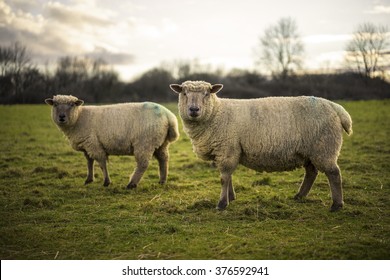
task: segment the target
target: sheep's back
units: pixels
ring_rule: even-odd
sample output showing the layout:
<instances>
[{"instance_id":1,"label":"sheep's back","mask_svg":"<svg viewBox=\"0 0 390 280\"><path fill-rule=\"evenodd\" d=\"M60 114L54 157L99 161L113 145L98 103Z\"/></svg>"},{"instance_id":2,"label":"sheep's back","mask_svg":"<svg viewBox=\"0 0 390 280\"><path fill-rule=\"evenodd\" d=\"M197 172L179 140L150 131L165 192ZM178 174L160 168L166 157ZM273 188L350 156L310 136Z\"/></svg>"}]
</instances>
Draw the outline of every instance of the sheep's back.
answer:
<instances>
[{"instance_id":1,"label":"sheep's back","mask_svg":"<svg viewBox=\"0 0 390 280\"><path fill-rule=\"evenodd\" d=\"M84 126L85 132L94 135L108 154L132 154L135 147L142 145L144 147L151 146L156 150L164 142L168 132L168 119L165 107L154 103L144 102L146 103L128 103L100 106L84 106L79 121L80 124Z\"/></svg>"},{"instance_id":2,"label":"sheep's back","mask_svg":"<svg viewBox=\"0 0 390 280\"><path fill-rule=\"evenodd\" d=\"M336 146L331 152L338 153L342 140L342 128L336 112L332 109L331 102L324 99L312 97L272 97L248 100L222 100L222 111L229 126L234 126L241 150L241 163L253 169L259 170L272 171L293 169L300 166L315 153L326 152L324 147L320 152L321 147L320 143L325 141L327 145ZM226 136L229 138L229 131Z\"/></svg>"}]
</instances>

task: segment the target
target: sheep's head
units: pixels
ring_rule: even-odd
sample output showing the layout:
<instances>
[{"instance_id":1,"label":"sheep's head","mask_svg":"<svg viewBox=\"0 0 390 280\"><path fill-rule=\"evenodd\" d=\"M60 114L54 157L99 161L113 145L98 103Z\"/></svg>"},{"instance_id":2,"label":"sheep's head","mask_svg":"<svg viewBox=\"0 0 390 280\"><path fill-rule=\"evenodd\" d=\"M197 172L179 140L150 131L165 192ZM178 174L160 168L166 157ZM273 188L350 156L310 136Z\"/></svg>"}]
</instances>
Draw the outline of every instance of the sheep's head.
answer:
<instances>
[{"instance_id":1,"label":"sheep's head","mask_svg":"<svg viewBox=\"0 0 390 280\"><path fill-rule=\"evenodd\" d=\"M194 121L199 121L207 118L212 114L215 103L217 99L216 94L218 92L223 88L223 84L219 84L211 85L210 83L202 81L186 81L180 85L176 84L171 84L170 87L174 92L179 94L179 111L180 115L183 120Z\"/></svg>"},{"instance_id":2,"label":"sheep's head","mask_svg":"<svg viewBox=\"0 0 390 280\"><path fill-rule=\"evenodd\" d=\"M47 99L45 101L47 104L52 106L52 116L53 120L58 126L62 127L71 126L77 121L79 112L79 107L85 102L71 95L57 95Z\"/></svg>"}]
</instances>

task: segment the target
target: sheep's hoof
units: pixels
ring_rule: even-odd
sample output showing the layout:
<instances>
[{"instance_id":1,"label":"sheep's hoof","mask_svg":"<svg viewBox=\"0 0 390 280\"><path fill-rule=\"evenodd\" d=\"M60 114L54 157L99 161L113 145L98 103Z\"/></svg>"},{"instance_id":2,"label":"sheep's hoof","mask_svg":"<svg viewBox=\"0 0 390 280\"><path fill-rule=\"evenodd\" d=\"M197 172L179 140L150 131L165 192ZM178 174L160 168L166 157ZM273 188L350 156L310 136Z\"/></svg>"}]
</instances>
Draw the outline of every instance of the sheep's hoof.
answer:
<instances>
[{"instance_id":1,"label":"sheep's hoof","mask_svg":"<svg viewBox=\"0 0 390 280\"><path fill-rule=\"evenodd\" d=\"M335 212L341 210L343 207L343 202L341 203L336 203L334 202L331 207L330 210L330 212Z\"/></svg>"},{"instance_id":2,"label":"sheep's hoof","mask_svg":"<svg viewBox=\"0 0 390 280\"><path fill-rule=\"evenodd\" d=\"M130 182L127 186L126 188L129 189L135 189L137 186L137 184Z\"/></svg>"},{"instance_id":3,"label":"sheep's hoof","mask_svg":"<svg viewBox=\"0 0 390 280\"><path fill-rule=\"evenodd\" d=\"M166 180L162 180L164 181L159 181L160 186L161 185L164 185L166 182Z\"/></svg>"},{"instance_id":4,"label":"sheep's hoof","mask_svg":"<svg viewBox=\"0 0 390 280\"><path fill-rule=\"evenodd\" d=\"M84 183L84 185L85 185L89 184L93 182L93 179L86 179Z\"/></svg>"},{"instance_id":5,"label":"sheep's hoof","mask_svg":"<svg viewBox=\"0 0 390 280\"><path fill-rule=\"evenodd\" d=\"M217 205L216 209L221 211L225 210L228 204L226 201L219 201L218 205Z\"/></svg>"},{"instance_id":6,"label":"sheep's hoof","mask_svg":"<svg viewBox=\"0 0 390 280\"><path fill-rule=\"evenodd\" d=\"M109 181L104 181L104 182L103 186L106 187L108 187L109 186L111 182Z\"/></svg>"},{"instance_id":7,"label":"sheep's hoof","mask_svg":"<svg viewBox=\"0 0 390 280\"><path fill-rule=\"evenodd\" d=\"M301 201L302 201L304 197L299 194L298 192L294 197L294 200Z\"/></svg>"}]
</instances>

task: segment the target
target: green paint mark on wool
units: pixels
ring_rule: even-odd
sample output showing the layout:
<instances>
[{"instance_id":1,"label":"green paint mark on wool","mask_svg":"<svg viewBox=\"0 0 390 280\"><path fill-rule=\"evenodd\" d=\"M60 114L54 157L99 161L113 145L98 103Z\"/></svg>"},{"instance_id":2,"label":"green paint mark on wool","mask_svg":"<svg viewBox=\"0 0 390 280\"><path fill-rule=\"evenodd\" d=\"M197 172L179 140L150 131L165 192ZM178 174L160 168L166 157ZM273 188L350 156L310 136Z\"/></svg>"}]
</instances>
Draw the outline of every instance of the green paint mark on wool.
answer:
<instances>
[{"instance_id":1,"label":"green paint mark on wool","mask_svg":"<svg viewBox=\"0 0 390 280\"><path fill-rule=\"evenodd\" d=\"M163 107L156 103L150 102L144 102L143 104L143 108L148 110L152 110L156 113L155 114L160 116L163 113L161 112L165 109Z\"/></svg>"},{"instance_id":2,"label":"green paint mark on wool","mask_svg":"<svg viewBox=\"0 0 390 280\"><path fill-rule=\"evenodd\" d=\"M165 107L153 102L144 102L142 108L146 110L153 110L156 115L160 117L164 115L170 114L169 113L169 112Z\"/></svg>"}]
</instances>

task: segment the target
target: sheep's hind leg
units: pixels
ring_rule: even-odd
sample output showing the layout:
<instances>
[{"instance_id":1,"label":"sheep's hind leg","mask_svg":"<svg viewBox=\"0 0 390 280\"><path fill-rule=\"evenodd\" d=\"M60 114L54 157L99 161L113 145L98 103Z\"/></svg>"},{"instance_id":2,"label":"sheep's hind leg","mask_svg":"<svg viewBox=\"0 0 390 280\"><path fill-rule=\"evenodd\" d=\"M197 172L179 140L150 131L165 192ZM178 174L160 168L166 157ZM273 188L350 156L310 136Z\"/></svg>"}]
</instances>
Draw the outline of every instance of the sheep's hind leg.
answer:
<instances>
[{"instance_id":1,"label":"sheep's hind leg","mask_svg":"<svg viewBox=\"0 0 390 280\"><path fill-rule=\"evenodd\" d=\"M149 164L149 159L150 161L151 156L145 156L144 152L143 154L142 152L141 155L136 155L135 153L135 157L137 165L135 170L132 175L129 184L127 185L127 189L132 189L136 188L141 179Z\"/></svg>"},{"instance_id":2,"label":"sheep's hind leg","mask_svg":"<svg viewBox=\"0 0 390 280\"><path fill-rule=\"evenodd\" d=\"M84 150L84 154L87 160L87 166L88 170L87 177L85 181L85 185L89 184L89 183L93 182L94 178L94 159L92 159Z\"/></svg>"},{"instance_id":3,"label":"sheep's hind leg","mask_svg":"<svg viewBox=\"0 0 390 280\"><path fill-rule=\"evenodd\" d=\"M325 173L328 179L331 190L332 197L333 203L331 207L330 211L333 212L340 210L343 206L344 204L343 199L342 186L342 182L340 170L338 166L336 164L336 166L329 170L330 171L325 171Z\"/></svg>"},{"instance_id":4,"label":"sheep's hind leg","mask_svg":"<svg viewBox=\"0 0 390 280\"><path fill-rule=\"evenodd\" d=\"M161 184L165 184L167 180L168 172L169 153L168 149L168 145L164 145L155 151L154 155L158 161L159 165L159 179L160 177L159 183Z\"/></svg>"},{"instance_id":5,"label":"sheep's hind leg","mask_svg":"<svg viewBox=\"0 0 390 280\"><path fill-rule=\"evenodd\" d=\"M306 165L305 166L305 176L303 181L298 192L294 197L294 198L298 200L304 198L302 197L306 197L312 187L313 184L318 174L318 171L316 167L310 162Z\"/></svg>"}]
</instances>

